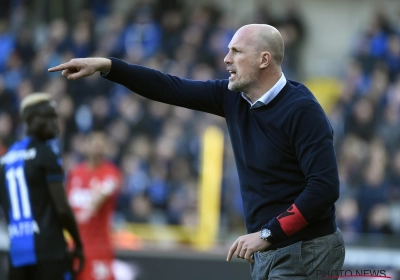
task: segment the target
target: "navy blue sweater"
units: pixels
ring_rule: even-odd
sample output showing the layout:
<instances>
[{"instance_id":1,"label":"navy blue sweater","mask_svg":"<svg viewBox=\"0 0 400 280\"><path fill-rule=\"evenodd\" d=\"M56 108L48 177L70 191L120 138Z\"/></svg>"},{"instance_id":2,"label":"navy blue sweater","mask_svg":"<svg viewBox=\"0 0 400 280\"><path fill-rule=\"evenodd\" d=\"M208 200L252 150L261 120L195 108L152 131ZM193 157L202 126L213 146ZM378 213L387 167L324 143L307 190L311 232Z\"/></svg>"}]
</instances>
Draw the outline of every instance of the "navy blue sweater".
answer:
<instances>
[{"instance_id":1,"label":"navy blue sweater","mask_svg":"<svg viewBox=\"0 0 400 280\"><path fill-rule=\"evenodd\" d=\"M105 78L123 85L136 93L153 100L214 114L225 118L229 131L239 176L246 225L248 233L260 231L263 226L271 230L274 240L269 249L283 247L301 240L306 240L332 233L336 230L334 203L339 195L339 184L336 157L333 145L333 131L327 118L314 96L305 86L300 83L288 80L281 92L268 104L251 110L250 105L238 92L230 91L227 86L229 80L197 81L183 79L162 73L142 66L129 64L117 59L112 58L112 68Z\"/></svg>"}]
</instances>

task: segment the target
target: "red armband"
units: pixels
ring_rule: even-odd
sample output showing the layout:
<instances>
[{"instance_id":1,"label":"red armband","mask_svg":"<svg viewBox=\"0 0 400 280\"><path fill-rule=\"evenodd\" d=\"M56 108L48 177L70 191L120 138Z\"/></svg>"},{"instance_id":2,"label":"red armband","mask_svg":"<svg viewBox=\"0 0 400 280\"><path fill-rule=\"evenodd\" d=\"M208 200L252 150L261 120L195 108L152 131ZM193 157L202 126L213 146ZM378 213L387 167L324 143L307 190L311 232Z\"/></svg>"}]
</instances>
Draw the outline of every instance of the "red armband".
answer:
<instances>
[{"instance_id":1,"label":"red armband","mask_svg":"<svg viewBox=\"0 0 400 280\"><path fill-rule=\"evenodd\" d=\"M291 206L284 212L277 217L278 222L279 222L282 229L288 237L289 236L290 236L297 232L306 226L308 223L303 216L294 203L292 206Z\"/></svg>"}]
</instances>

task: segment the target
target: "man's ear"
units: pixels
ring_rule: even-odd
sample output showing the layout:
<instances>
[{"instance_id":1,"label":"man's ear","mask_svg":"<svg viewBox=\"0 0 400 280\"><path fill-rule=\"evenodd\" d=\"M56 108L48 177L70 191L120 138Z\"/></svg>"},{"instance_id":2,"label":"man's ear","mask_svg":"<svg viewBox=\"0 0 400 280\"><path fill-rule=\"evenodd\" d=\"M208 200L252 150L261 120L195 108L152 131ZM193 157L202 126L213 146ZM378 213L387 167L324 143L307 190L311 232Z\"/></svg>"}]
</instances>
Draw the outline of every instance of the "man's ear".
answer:
<instances>
[{"instance_id":1,"label":"man's ear","mask_svg":"<svg viewBox=\"0 0 400 280\"><path fill-rule=\"evenodd\" d=\"M271 60L271 54L268 52L262 52L260 67L261 68L265 68L270 64Z\"/></svg>"}]
</instances>

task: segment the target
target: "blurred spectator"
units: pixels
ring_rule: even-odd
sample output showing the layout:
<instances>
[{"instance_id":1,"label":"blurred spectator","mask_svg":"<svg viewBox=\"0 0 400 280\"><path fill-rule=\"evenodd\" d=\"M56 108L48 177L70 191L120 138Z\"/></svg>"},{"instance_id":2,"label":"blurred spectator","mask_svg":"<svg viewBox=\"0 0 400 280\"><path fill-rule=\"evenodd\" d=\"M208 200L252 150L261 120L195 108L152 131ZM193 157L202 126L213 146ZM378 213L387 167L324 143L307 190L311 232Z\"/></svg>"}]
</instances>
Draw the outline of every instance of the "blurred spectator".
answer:
<instances>
[{"instance_id":1,"label":"blurred spectator","mask_svg":"<svg viewBox=\"0 0 400 280\"><path fill-rule=\"evenodd\" d=\"M368 152L368 145L365 141L351 134L346 136L338 149L338 158L339 176L341 183L341 188L342 192L346 191L350 188L356 188L360 186L361 180L363 164L366 161Z\"/></svg>"},{"instance_id":2,"label":"blurred spectator","mask_svg":"<svg viewBox=\"0 0 400 280\"><path fill-rule=\"evenodd\" d=\"M117 13L113 13L108 16L102 21L96 22L95 29L96 41L95 45L98 49L96 51L102 55L109 56L119 57L123 56L123 38L122 33L125 26L125 17L121 14Z\"/></svg>"},{"instance_id":3,"label":"blurred spectator","mask_svg":"<svg viewBox=\"0 0 400 280\"><path fill-rule=\"evenodd\" d=\"M383 109L382 115L382 119L378 127L377 134L385 143L387 148L390 153L394 153L397 148L400 141L400 130L399 121L400 117L399 114L398 109L393 106L389 105Z\"/></svg>"},{"instance_id":4,"label":"blurred spectator","mask_svg":"<svg viewBox=\"0 0 400 280\"><path fill-rule=\"evenodd\" d=\"M337 206L337 215L336 215L338 226L344 234L347 240L352 240L357 237L354 233L360 232L362 228L361 218L360 216L359 209L357 201L349 197L350 198L345 198L338 201Z\"/></svg>"},{"instance_id":5,"label":"blurred spectator","mask_svg":"<svg viewBox=\"0 0 400 280\"><path fill-rule=\"evenodd\" d=\"M91 29L89 22L83 21L82 22L78 22L75 26L72 32L72 36L71 49L74 57L85 57L89 56L92 52Z\"/></svg>"},{"instance_id":6,"label":"blurred spectator","mask_svg":"<svg viewBox=\"0 0 400 280\"><path fill-rule=\"evenodd\" d=\"M33 42L33 34L32 29L28 26L23 26L17 35L15 49L21 58L24 64L28 65L29 64L30 64L35 54L35 50L34 50L32 42Z\"/></svg>"},{"instance_id":7,"label":"blurred spectator","mask_svg":"<svg viewBox=\"0 0 400 280\"><path fill-rule=\"evenodd\" d=\"M374 103L366 97L362 97L355 102L352 112L347 122L346 129L346 133L350 134L354 134L358 137L364 140L369 141L372 139L375 133L376 120L377 114L376 116L375 110Z\"/></svg>"},{"instance_id":8,"label":"blurred spectator","mask_svg":"<svg viewBox=\"0 0 400 280\"><path fill-rule=\"evenodd\" d=\"M5 86L10 89L14 91L17 89L18 85L22 82L23 78L25 75L25 67L23 66L23 62L20 56L17 52L13 52L9 57L4 75Z\"/></svg>"},{"instance_id":9,"label":"blurred spectator","mask_svg":"<svg viewBox=\"0 0 400 280\"><path fill-rule=\"evenodd\" d=\"M382 234L392 234L393 232L390 225L390 221L389 210L386 204L376 204L372 209L369 215L368 220L368 226L369 224L368 231L369 233Z\"/></svg>"},{"instance_id":10,"label":"blurred spectator","mask_svg":"<svg viewBox=\"0 0 400 280\"><path fill-rule=\"evenodd\" d=\"M400 36L398 35L393 34L388 38L388 42L387 53L385 53L384 58L389 70L390 74L390 81L394 81L396 77L400 74Z\"/></svg>"},{"instance_id":11,"label":"blurred spectator","mask_svg":"<svg viewBox=\"0 0 400 280\"><path fill-rule=\"evenodd\" d=\"M153 9L149 6L144 5L137 8L133 13L132 20L128 24L125 29L123 37L123 41L125 52L128 58L132 63L140 61L143 59L147 59L151 56L155 54L158 49L161 39L161 31L158 23L154 21L153 14Z\"/></svg>"},{"instance_id":12,"label":"blurred spectator","mask_svg":"<svg viewBox=\"0 0 400 280\"><path fill-rule=\"evenodd\" d=\"M2 143L8 147L16 140L13 129L13 124L11 116L7 113L1 113L0 111L0 138Z\"/></svg>"},{"instance_id":13,"label":"blurred spectator","mask_svg":"<svg viewBox=\"0 0 400 280\"><path fill-rule=\"evenodd\" d=\"M374 210L374 206L381 203L384 204L388 202L387 197L387 182L385 176L385 172L384 168L378 164L370 163L367 168L365 168L363 176L363 180L361 184L358 196L358 200L362 222L362 228L363 232L368 232L369 227L371 226L368 219Z\"/></svg>"},{"instance_id":14,"label":"blurred spectator","mask_svg":"<svg viewBox=\"0 0 400 280\"><path fill-rule=\"evenodd\" d=\"M143 194L141 195L132 197L129 204L128 221L138 223L150 223L152 222L151 218L152 214L153 211L151 202L147 196Z\"/></svg>"},{"instance_id":15,"label":"blurred spectator","mask_svg":"<svg viewBox=\"0 0 400 280\"><path fill-rule=\"evenodd\" d=\"M393 154L392 162L390 170L390 181L393 187L399 190L400 190L400 150L398 147L397 149Z\"/></svg>"},{"instance_id":16,"label":"blurred spectator","mask_svg":"<svg viewBox=\"0 0 400 280\"><path fill-rule=\"evenodd\" d=\"M95 19L101 18L102 16L106 16L110 11L110 0L86 0L85 3L85 8L88 10L92 11L95 17Z\"/></svg>"},{"instance_id":17,"label":"blurred spectator","mask_svg":"<svg viewBox=\"0 0 400 280\"><path fill-rule=\"evenodd\" d=\"M387 48L388 36L391 31L390 25L387 19L384 14L377 12L369 23L366 28L356 42L354 53L355 57L362 63L363 70L367 73L371 73L375 65L375 63L379 61L379 59L383 58Z\"/></svg>"},{"instance_id":18,"label":"blurred spectator","mask_svg":"<svg viewBox=\"0 0 400 280\"><path fill-rule=\"evenodd\" d=\"M168 57L172 57L175 49L177 48L181 40L181 33L183 26L183 15L181 11L177 10L169 10L164 12L161 19L162 35L161 46L162 50Z\"/></svg>"},{"instance_id":19,"label":"blurred spectator","mask_svg":"<svg viewBox=\"0 0 400 280\"><path fill-rule=\"evenodd\" d=\"M285 56L282 65L282 69L287 77L291 79L297 79L304 78L301 75L301 45L304 40L306 35L306 31L305 26L298 7L292 4L287 7L285 15L275 23L276 28L281 32L284 41L285 47Z\"/></svg>"},{"instance_id":20,"label":"blurred spectator","mask_svg":"<svg viewBox=\"0 0 400 280\"><path fill-rule=\"evenodd\" d=\"M68 36L69 36L69 27L64 19L60 18L53 20L50 24L49 28L48 37L49 45L54 46L58 54L63 51L69 48L70 44Z\"/></svg>"},{"instance_id":21,"label":"blurred spectator","mask_svg":"<svg viewBox=\"0 0 400 280\"><path fill-rule=\"evenodd\" d=\"M105 127L108 123L110 119L111 114L110 111L109 100L103 95L99 95L94 97L91 101L90 106L90 110L92 113L93 122L92 127L95 128L100 128Z\"/></svg>"},{"instance_id":22,"label":"blurred spectator","mask_svg":"<svg viewBox=\"0 0 400 280\"><path fill-rule=\"evenodd\" d=\"M0 73L0 111L6 112L15 116L17 112L17 100L15 95L13 91L6 86L4 78Z\"/></svg>"},{"instance_id":23,"label":"blurred spectator","mask_svg":"<svg viewBox=\"0 0 400 280\"><path fill-rule=\"evenodd\" d=\"M14 49L15 45L14 37L8 30L8 21L5 19L0 18L0 73L4 72L6 68L7 62Z\"/></svg>"}]
</instances>

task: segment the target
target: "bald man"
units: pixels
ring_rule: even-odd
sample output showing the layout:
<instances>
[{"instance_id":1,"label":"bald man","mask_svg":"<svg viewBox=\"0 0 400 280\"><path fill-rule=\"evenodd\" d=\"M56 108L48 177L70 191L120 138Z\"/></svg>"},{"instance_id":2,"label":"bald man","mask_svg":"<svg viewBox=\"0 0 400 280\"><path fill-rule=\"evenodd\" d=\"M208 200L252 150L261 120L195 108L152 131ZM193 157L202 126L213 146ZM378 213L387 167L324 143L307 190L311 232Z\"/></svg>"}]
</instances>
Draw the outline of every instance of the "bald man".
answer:
<instances>
[{"instance_id":1,"label":"bald man","mask_svg":"<svg viewBox=\"0 0 400 280\"><path fill-rule=\"evenodd\" d=\"M91 75L99 70L106 79L123 85L135 92L152 100L218 115L226 119L238 170L246 224L248 234L239 237L232 245L227 256L227 262L235 255L251 263L251 272L253 279L318 279L322 276L330 276L342 268L344 257L344 245L342 235L335 222L335 203L339 195L339 180L331 126L324 112L311 92L301 83L285 79L281 66L284 55L284 44L279 31L272 26L254 24L244 26L237 31L228 46L228 53L224 60L230 75L229 80L196 81L178 78L142 66L129 64L117 59L95 58L75 59L48 70L62 71L62 75L72 80Z\"/></svg>"}]
</instances>

